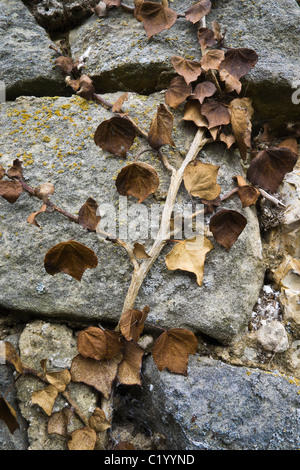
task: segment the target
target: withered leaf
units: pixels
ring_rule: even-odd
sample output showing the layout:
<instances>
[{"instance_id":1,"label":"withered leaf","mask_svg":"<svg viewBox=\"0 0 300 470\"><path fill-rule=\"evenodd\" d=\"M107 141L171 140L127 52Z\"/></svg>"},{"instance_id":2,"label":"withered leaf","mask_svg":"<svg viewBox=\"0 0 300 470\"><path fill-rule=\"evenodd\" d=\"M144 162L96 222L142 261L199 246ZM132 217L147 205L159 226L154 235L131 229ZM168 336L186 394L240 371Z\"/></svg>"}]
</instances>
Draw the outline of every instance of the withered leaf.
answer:
<instances>
[{"instance_id":1,"label":"withered leaf","mask_svg":"<svg viewBox=\"0 0 300 470\"><path fill-rule=\"evenodd\" d=\"M132 340L137 342L143 330L146 319L150 310L148 306L145 306L142 311L135 309L129 309L122 314L119 324L120 330L127 341L131 341Z\"/></svg>"},{"instance_id":2,"label":"withered leaf","mask_svg":"<svg viewBox=\"0 0 300 470\"><path fill-rule=\"evenodd\" d=\"M296 154L298 154L298 147L297 138L295 137L290 137L279 144L278 147L286 147L293 151Z\"/></svg>"},{"instance_id":3,"label":"withered leaf","mask_svg":"<svg viewBox=\"0 0 300 470\"><path fill-rule=\"evenodd\" d=\"M69 75L72 73L74 66L74 62L72 58L71 57L61 56L55 59L55 61L56 65L60 67L63 74L65 75Z\"/></svg>"},{"instance_id":4,"label":"withered leaf","mask_svg":"<svg viewBox=\"0 0 300 470\"><path fill-rule=\"evenodd\" d=\"M209 227L216 241L224 247L228 251L231 246L235 243L247 224L247 219L243 215L238 212L233 210L221 209L211 218Z\"/></svg>"},{"instance_id":5,"label":"withered leaf","mask_svg":"<svg viewBox=\"0 0 300 470\"><path fill-rule=\"evenodd\" d=\"M112 330L104 330L106 338L106 354L105 358L107 359L111 359L115 357L121 350L123 346L123 338L119 332Z\"/></svg>"},{"instance_id":6,"label":"withered leaf","mask_svg":"<svg viewBox=\"0 0 300 470\"><path fill-rule=\"evenodd\" d=\"M44 202L46 202L49 198L50 196L54 194L55 190L54 186L50 183L44 183L36 188L35 189L35 194L38 198Z\"/></svg>"},{"instance_id":7,"label":"withered leaf","mask_svg":"<svg viewBox=\"0 0 300 470\"><path fill-rule=\"evenodd\" d=\"M140 375L142 364L142 358L144 354L144 349L133 341L126 341L124 346L123 353L123 360L119 365L117 377L119 383L127 385L141 385L141 379Z\"/></svg>"},{"instance_id":8,"label":"withered leaf","mask_svg":"<svg viewBox=\"0 0 300 470\"><path fill-rule=\"evenodd\" d=\"M199 100L195 99L189 99L185 105L184 110L184 115L183 120L187 121L191 121L195 123L196 126L201 127L208 127L208 122L205 116L202 115L201 110L201 106Z\"/></svg>"},{"instance_id":9,"label":"withered leaf","mask_svg":"<svg viewBox=\"0 0 300 470\"><path fill-rule=\"evenodd\" d=\"M112 108L112 112L119 113L121 112L123 104L127 99L128 101L128 92L122 94L117 100L114 104Z\"/></svg>"},{"instance_id":10,"label":"withered leaf","mask_svg":"<svg viewBox=\"0 0 300 470\"><path fill-rule=\"evenodd\" d=\"M107 6L108 6L105 1L100 0L100 2L93 8L90 9L100 18L106 16L107 12Z\"/></svg>"},{"instance_id":11,"label":"withered leaf","mask_svg":"<svg viewBox=\"0 0 300 470\"><path fill-rule=\"evenodd\" d=\"M226 30L226 28L222 35L220 25L216 20L212 21L212 28L214 32L214 34L219 46L222 46L224 41Z\"/></svg>"},{"instance_id":12,"label":"withered leaf","mask_svg":"<svg viewBox=\"0 0 300 470\"><path fill-rule=\"evenodd\" d=\"M136 450L134 446L130 443L126 441L122 441L115 445L112 450Z\"/></svg>"},{"instance_id":13,"label":"withered leaf","mask_svg":"<svg viewBox=\"0 0 300 470\"><path fill-rule=\"evenodd\" d=\"M60 370L62 371L54 372L47 372L46 374L46 378L49 383L54 386L55 386L58 391L61 392L65 391L65 390L67 386L70 382L71 380L71 376L69 371L67 370Z\"/></svg>"},{"instance_id":14,"label":"withered leaf","mask_svg":"<svg viewBox=\"0 0 300 470\"><path fill-rule=\"evenodd\" d=\"M0 196L4 198L7 201L12 204L13 203L18 199L23 190L23 188L20 182L16 180L11 181L7 181L1 180L0 183Z\"/></svg>"},{"instance_id":15,"label":"withered leaf","mask_svg":"<svg viewBox=\"0 0 300 470\"><path fill-rule=\"evenodd\" d=\"M177 19L177 13L171 9L167 7L165 7L158 3L146 1L139 5L137 13L139 21L143 22L143 26L148 36L148 39L154 35L160 33L160 32L173 26Z\"/></svg>"},{"instance_id":16,"label":"withered leaf","mask_svg":"<svg viewBox=\"0 0 300 470\"><path fill-rule=\"evenodd\" d=\"M193 196L201 198L208 200L213 200L217 198L221 192L221 188L219 184L217 184L217 176L219 167L211 164L202 163L201 161L195 160L187 165L184 171L184 177L183 175L184 184L188 192Z\"/></svg>"},{"instance_id":17,"label":"withered leaf","mask_svg":"<svg viewBox=\"0 0 300 470\"><path fill-rule=\"evenodd\" d=\"M203 278L205 258L207 253L213 249L213 245L208 238L200 236L196 236L185 240L178 242L170 252L166 255L166 265L169 270L176 270L178 269L190 272L196 274L198 286L201 286Z\"/></svg>"},{"instance_id":18,"label":"withered leaf","mask_svg":"<svg viewBox=\"0 0 300 470\"><path fill-rule=\"evenodd\" d=\"M137 242L135 242L133 251L134 255L138 260L151 258L147 253L144 245Z\"/></svg>"},{"instance_id":19,"label":"withered leaf","mask_svg":"<svg viewBox=\"0 0 300 470\"><path fill-rule=\"evenodd\" d=\"M220 79L225 82L225 92L228 93L232 93L230 92L235 91L239 94L241 91L242 85L240 81L236 78L228 73L227 71L223 69L219 73Z\"/></svg>"},{"instance_id":20,"label":"withered leaf","mask_svg":"<svg viewBox=\"0 0 300 470\"><path fill-rule=\"evenodd\" d=\"M32 404L36 404L40 406L48 416L51 416L54 404L56 399L58 395L58 391L56 387L54 385L50 385L45 388L44 389L33 392L31 400Z\"/></svg>"},{"instance_id":21,"label":"withered leaf","mask_svg":"<svg viewBox=\"0 0 300 470\"><path fill-rule=\"evenodd\" d=\"M39 228L40 228L40 226L36 220L36 217L41 213L45 212L47 209L47 205L45 204L43 204L41 208L36 212L32 213L27 219L27 223L34 225Z\"/></svg>"},{"instance_id":22,"label":"withered leaf","mask_svg":"<svg viewBox=\"0 0 300 470\"><path fill-rule=\"evenodd\" d=\"M97 267L98 261L96 254L90 249L84 245L71 239L70 241L60 243L51 248L46 254L44 261L45 270L48 274L53 275L63 272L80 281L86 269L93 269Z\"/></svg>"},{"instance_id":23,"label":"withered leaf","mask_svg":"<svg viewBox=\"0 0 300 470\"><path fill-rule=\"evenodd\" d=\"M80 332L79 332L77 340L77 348L79 352L83 357L87 358L91 358L96 360L100 360L106 357L106 337L105 333L101 328L95 327L90 327Z\"/></svg>"},{"instance_id":24,"label":"withered leaf","mask_svg":"<svg viewBox=\"0 0 300 470\"><path fill-rule=\"evenodd\" d=\"M173 116L168 110L164 104L160 104L158 107L157 112L151 123L148 135L148 141L151 147L157 150L162 146L168 144L172 146L175 146L171 136L173 125Z\"/></svg>"},{"instance_id":25,"label":"withered leaf","mask_svg":"<svg viewBox=\"0 0 300 470\"><path fill-rule=\"evenodd\" d=\"M198 31L198 40L201 47L204 51L207 47L211 47L215 45L216 43L216 39L214 33L215 32L210 29L205 27L201 27Z\"/></svg>"},{"instance_id":26,"label":"withered leaf","mask_svg":"<svg viewBox=\"0 0 300 470\"><path fill-rule=\"evenodd\" d=\"M259 190L248 184L242 175L238 175L234 177L236 179L238 187L238 195L242 203L243 208L244 207L248 207L253 204L256 204L257 201L260 196L260 194Z\"/></svg>"},{"instance_id":27,"label":"withered leaf","mask_svg":"<svg viewBox=\"0 0 300 470\"><path fill-rule=\"evenodd\" d=\"M5 173L5 170L1 164L0 165L0 180L4 177Z\"/></svg>"},{"instance_id":28,"label":"withered leaf","mask_svg":"<svg viewBox=\"0 0 300 470\"><path fill-rule=\"evenodd\" d=\"M292 150L286 147L271 147L269 148L258 153L258 154L251 162L247 174L247 179L252 183L272 192L276 192L284 177L288 173L292 171L297 161L298 157Z\"/></svg>"},{"instance_id":29,"label":"withered leaf","mask_svg":"<svg viewBox=\"0 0 300 470\"><path fill-rule=\"evenodd\" d=\"M175 328L164 332L159 337L153 347L152 351L153 359L158 369L161 371L166 368L170 371L178 374L187 375L187 368L189 355L197 353L198 343L197 339L193 333L183 328Z\"/></svg>"},{"instance_id":30,"label":"withered leaf","mask_svg":"<svg viewBox=\"0 0 300 470\"><path fill-rule=\"evenodd\" d=\"M79 88L77 92L75 93L86 100L92 100L94 92L95 92L94 86L92 80L86 75L82 75L79 79Z\"/></svg>"},{"instance_id":31,"label":"withered leaf","mask_svg":"<svg viewBox=\"0 0 300 470\"><path fill-rule=\"evenodd\" d=\"M111 423L107 420L106 416L103 410L99 408L95 408L94 412L93 413L89 419L89 427L95 430L97 433L105 431L111 427Z\"/></svg>"},{"instance_id":32,"label":"withered leaf","mask_svg":"<svg viewBox=\"0 0 300 470\"><path fill-rule=\"evenodd\" d=\"M201 0L197 3L193 5L185 12L185 16L187 20L192 22L194 24L201 20L204 16L208 15L211 10L211 1L209 0Z\"/></svg>"},{"instance_id":33,"label":"withered leaf","mask_svg":"<svg viewBox=\"0 0 300 470\"><path fill-rule=\"evenodd\" d=\"M18 160L20 159L16 159L13 161L13 165L8 169L6 173L9 178L15 178L22 179L23 177L22 161Z\"/></svg>"},{"instance_id":34,"label":"withered leaf","mask_svg":"<svg viewBox=\"0 0 300 470\"><path fill-rule=\"evenodd\" d=\"M116 186L119 193L124 196L133 196L137 198L139 203L143 202L148 196L156 191L160 183L158 174L154 167L145 162L136 162L129 164L123 168L118 175L116 181Z\"/></svg>"},{"instance_id":35,"label":"withered leaf","mask_svg":"<svg viewBox=\"0 0 300 470\"><path fill-rule=\"evenodd\" d=\"M220 133L220 141L224 142L226 145L228 150L235 142L235 138L233 134L230 134Z\"/></svg>"},{"instance_id":36,"label":"withered leaf","mask_svg":"<svg viewBox=\"0 0 300 470\"><path fill-rule=\"evenodd\" d=\"M211 82L209 81L204 81L197 85L196 86L194 90L193 97L194 99L198 99L201 105L206 97L211 97L217 90L216 86Z\"/></svg>"},{"instance_id":37,"label":"withered leaf","mask_svg":"<svg viewBox=\"0 0 300 470\"><path fill-rule=\"evenodd\" d=\"M12 406L2 397L0 395L0 419L4 421L8 428L11 434L13 434L20 427L17 420L17 416L16 412Z\"/></svg>"},{"instance_id":38,"label":"withered leaf","mask_svg":"<svg viewBox=\"0 0 300 470\"><path fill-rule=\"evenodd\" d=\"M223 51L218 49L214 49L206 52L206 54L202 57L200 61L202 69L205 71L211 70L218 70L220 64L224 59L225 55Z\"/></svg>"},{"instance_id":39,"label":"withered leaf","mask_svg":"<svg viewBox=\"0 0 300 470\"><path fill-rule=\"evenodd\" d=\"M0 342L0 364L8 363L14 366L15 370L20 374L24 373L23 372L23 366L20 358L16 350L13 345L9 342L3 341L4 342Z\"/></svg>"},{"instance_id":40,"label":"withered leaf","mask_svg":"<svg viewBox=\"0 0 300 470\"><path fill-rule=\"evenodd\" d=\"M178 74L183 77L186 82L187 85L196 80L201 74L201 63L193 60L189 60L179 56L174 56L171 58L171 62L173 67Z\"/></svg>"},{"instance_id":41,"label":"withered leaf","mask_svg":"<svg viewBox=\"0 0 300 470\"><path fill-rule=\"evenodd\" d=\"M230 115L226 106L219 102L215 100L210 100L202 104L201 112L207 119L209 123L209 129L220 125L225 125L230 123Z\"/></svg>"},{"instance_id":42,"label":"withered leaf","mask_svg":"<svg viewBox=\"0 0 300 470\"><path fill-rule=\"evenodd\" d=\"M62 410L51 414L51 415L48 421L47 428L48 435L49 434L56 434L64 437L68 437L68 426L72 417L73 413L71 409L67 407L66 407Z\"/></svg>"},{"instance_id":43,"label":"withered leaf","mask_svg":"<svg viewBox=\"0 0 300 470\"><path fill-rule=\"evenodd\" d=\"M69 450L78 451L91 451L95 449L97 439L97 435L95 431L89 427L83 427L72 432L71 436L71 440L69 440L67 444Z\"/></svg>"},{"instance_id":44,"label":"withered leaf","mask_svg":"<svg viewBox=\"0 0 300 470\"><path fill-rule=\"evenodd\" d=\"M78 216L78 220L80 224L82 226L90 231L95 232L98 224L99 223L101 219L100 215L97 215L98 204L97 203L94 199L90 197L81 208L79 211Z\"/></svg>"},{"instance_id":45,"label":"withered leaf","mask_svg":"<svg viewBox=\"0 0 300 470\"><path fill-rule=\"evenodd\" d=\"M95 133L94 138L95 144L105 150L113 154L124 158L132 145L136 135L136 131L134 126L128 119L117 116L102 122L98 127Z\"/></svg>"},{"instance_id":46,"label":"withered leaf","mask_svg":"<svg viewBox=\"0 0 300 470\"><path fill-rule=\"evenodd\" d=\"M165 102L167 105L176 109L179 105L185 101L187 97L191 95L192 91L191 85L187 85L185 80L182 76L178 76L173 78L168 89L166 90L165 95Z\"/></svg>"},{"instance_id":47,"label":"withered leaf","mask_svg":"<svg viewBox=\"0 0 300 470\"><path fill-rule=\"evenodd\" d=\"M108 399L111 395L112 385L117 373L118 366L122 359L122 354L117 354L114 358L109 360L105 359L101 361L98 361L78 355L73 359L71 369L72 382L81 382L91 386L103 394L104 398Z\"/></svg>"},{"instance_id":48,"label":"withered leaf","mask_svg":"<svg viewBox=\"0 0 300 470\"><path fill-rule=\"evenodd\" d=\"M241 48L233 49L233 48L226 51L224 60L220 64L219 68L220 72L223 69L238 80L249 72L256 64L258 60L258 56L255 51L247 48Z\"/></svg>"},{"instance_id":49,"label":"withered leaf","mask_svg":"<svg viewBox=\"0 0 300 470\"><path fill-rule=\"evenodd\" d=\"M215 126L217 127L210 128L209 131L214 141L217 140L218 134L221 127L222 126Z\"/></svg>"},{"instance_id":50,"label":"withered leaf","mask_svg":"<svg viewBox=\"0 0 300 470\"><path fill-rule=\"evenodd\" d=\"M251 133L252 127L251 118L254 111L251 104L251 99L247 98L237 98L232 100L230 104L230 120L234 136L236 140L240 153L241 157L245 160L247 155L247 149L251 147Z\"/></svg>"}]
</instances>

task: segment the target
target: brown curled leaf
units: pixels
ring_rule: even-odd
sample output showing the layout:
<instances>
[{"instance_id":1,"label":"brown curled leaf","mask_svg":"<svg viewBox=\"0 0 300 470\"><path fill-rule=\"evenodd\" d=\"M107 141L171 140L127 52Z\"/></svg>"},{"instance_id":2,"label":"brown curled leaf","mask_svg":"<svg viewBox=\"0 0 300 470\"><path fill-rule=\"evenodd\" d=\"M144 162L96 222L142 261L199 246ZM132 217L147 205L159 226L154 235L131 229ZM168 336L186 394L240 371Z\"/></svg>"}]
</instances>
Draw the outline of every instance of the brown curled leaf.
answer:
<instances>
[{"instance_id":1,"label":"brown curled leaf","mask_svg":"<svg viewBox=\"0 0 300 470\"><path fill-rule=\"evenodd\" d=\"M185 13L185 16L187 20L192 22L194 24L198 22L205 16L209 14L211 10L211 1L209 0L200 0L195 4L190 7Z\"/></svg>"},{"instance_id":2,"label":"brown curled leaf","mask_svg":"<svg viewBox=\"0 0 300 470\"><path fill-rule=\"evenodd\" d=\"M0 419L4 421L8 428L11 434L13 434L16 430L20 428L19 424L18 424L16 411L14 409L4 398L0 396Z\"/></svg>"},{"instance_id":3,"label":"brown curled leaf","mask_svg":"<svg viewBox=\"0 0 300 470\"><path fill-rule=\"evenodd\" d=\"M92 198L90 197L81 208L79 211L78 218L79 224L90 231L95 232L98 224L99 223L101 219L100 215L98 215L98 205L96 201Z\"/></svg>"},{"instance_id":4,"label":"brown curled leaf","mask_svg":"<svg viewBox=\"0 0 300 470\"><path fill-rule=\"evenodd\" d=\"M142 22L145 30L148 36L148 39L154 35L160 33L160 32L173 26L177 19L177 13L171 9L160 4L155 2L146 1L139 5L136 13L138 20Z\"/></svg>"},{"instance_id":5,"label":"brown curled leaf","mask_svg":"<svg viewBox=\"0 0 300 470\"><path fill-rule=\"evenodd\" d=\"M116 180L116 186L119 193L124 196L133 196L137 198L139 203L143 202L148 196L156 191L160 183L157 171L152 166L147 163L141 162L135 162L122 168Z\"/></svg>"},{"instance_id":6,"label":"brown curled leaf","mask_svg":"<svg viewBox=\"0 0 300 470\"><path fill-rule=\"evenodd\" d=\"M221 209L210 220L210 224L209 226L212 233L217 242L220 244L228 251L231 246L235 243L247 224L247 219L243 215L238 212L233 210Z\"/></svg>"},{"instance_id":7,"label":"brown curled leaf","mask_svg":"<svg viewBox=\"0 0 300 470\"><path fill-rule=\"evenodd\" d=\"M150 145L153 149L158 150L162 146L168 144L172 146L175 146L171 136L173 125L174 118L172 114L168 110L165 105L161 104L158 107L157 112L151 123L148 135L148 141Z\"/></svg>"},{"instance_id":8,"label":"brown curled leaf","mask_svg":"<svg viewBox=\"0 0 300 470\"><path fill-rule=\"evenodd\" d=\"M16 180L11 181L7 181L1 180L0 183L0 196L2 197L8 202L12 204L18 199L23 190L23 188L20 182Z\"/></svg>"},{"instance_id":9,"label":"brown curled leaf","mask_svg":"<svg viewBox=\"0 0 300 470\"><path fill-rule=\"evenodd\" d=\"M41 208L36 212L32 213L27 219L27 223L34 225L39 228L40 228L40 226L36 220L36 217L40 214L46 211L47 209L47 205L45 204L43 204Z\"/></svg>"},{"instance_id":10,"label":"brown curled leaf","mask_svg":"<svg viewBox=\"0 0 300 470\"><path fill-rule=\"evenodd\" d=\"M95 144L105 150L113 154L124 158L132 145L136 135L136 131L134 126L128 119L121 117L116 116L108 120L102 122L98 127L95 133L94 138Z\"/></svg>"},{"instance_id":11,"label":"brown curled leaf","mask_svg":"<svg viewBox=\"0 0 300 470\"><path fill-rule=\"evenodd\" d=\"M207 164L202 162L198 160L195 160L187 165L184 171L184 177L183 175L184 184L187 190L192 196L202 198L208 200L213 200L217 198L220 194L221 188L219 184L217 184L217 176L219 167L211 164Z\"/></svg>"},{"instance_id":12,"label":"brown curled leaf","mask_svg":"<svg viewBox=\"0 0 300 470\"><path fill-rule=\"evenodd\" d=\"M171 58L171 62L173 67L178 74L183 77L187 85L196 80L201 74L201 63L193 60L189 60L179 56L174 56Z\"/></svg>"},{"instance_id":13,"label":"brown curled leaf","mask_svg":"<svg viewBox=\"0 0 300 470\"><path fill-rule=\"evenodd\" d=\"M186 82L182 76L178 76L173 78L168 89L166 90L165 95L165 102L167 105L176 109L178 106L186 100L186 98L192 94L192 89L191 85L187 85Z\"/></svg>"}]
</instances>

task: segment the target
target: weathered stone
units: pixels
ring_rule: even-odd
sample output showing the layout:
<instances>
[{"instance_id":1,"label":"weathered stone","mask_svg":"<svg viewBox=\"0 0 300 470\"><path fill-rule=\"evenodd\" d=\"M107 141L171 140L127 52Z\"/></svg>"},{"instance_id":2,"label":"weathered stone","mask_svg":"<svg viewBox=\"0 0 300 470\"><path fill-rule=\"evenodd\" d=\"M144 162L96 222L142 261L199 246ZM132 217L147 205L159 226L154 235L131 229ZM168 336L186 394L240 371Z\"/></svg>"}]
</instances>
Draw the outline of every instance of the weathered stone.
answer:
<instances>
[{"instance_id":1,"label":"weathered stone","mask_svg":"<svg viewBox=\"0 0 300 470\"><path fill-rule=\"evenodd\" d=\"M289 346L288 336L284 327L281 323L275 320L264 325L257 331L257 338L261 345L268 351L276 352L277 353L281 353L287 350Z\"/></svg>"},{"instance_id":2,"label":"weathered stone","mask_svg":"<svg viewBox=\"0 0 300 470\"><path fill-rule=\"evenodd\" d=\"M295 0L279 1L252 0L239 1L218 0L213 2L212 12L207 16L207 26L210 27L213 20L217 20L222 26L227 28L225 45L231 47L245 47L253 49L258 53L259 60L256 66L243 80L248 97L252 97L259 119L268 120L275 126L284 126L288 123L300 119L300 105L292 103L292 94L300 87L299 79L300 71L298 57L300 30L300 9ZM173 72L170 59L174 54L198 60L201 56L197 35L197 26L180 17L173 26L148 40L142 24L131 15L119 9L110 12L107 18L91 17L79 28L70 32L70 44L73 56L78 59L90 46L92 49L86 71L93 79L99 91L108 91L129 90L146 93L167 87ZM179 13L184 13L195 0L174 0L170 6Z\"/></svg>"},{"instance_id":3,"label":"weathered stone","mask_svg":"<svg viewBox=\"0 0 300 470\"><path fill-rule=\"evenodd\" d=\"M159 372L151 357L147 359L143 375L144 392L140 407L135 402L135 414L154 431L164 434L166 438L166 447L170 450L296 450L300 444L299 431L298 433L300 404L299 387L294 379L277 372L264 372L258 369L248 369L244 367L235 367L212 359L190 356L187 377L169 373L168 371Z\"/></svg>"},{"instance_id":4,"label":"weathered stone","mask_svg":"<svg viewBox=\"0 0 300 470\"><path fill-rule=\"evenodd\" d=\"M26 223L27 217L40 208L39 202L23 193L14 205L0 200L1 213L0 264L3 273L0 279L0 305L4 308L22 313L27 312L52 318L66 318L117 323L119 319L132 271L131 265L125 251L86 232L57 213L48 212L39 216L42 230ZM20 99L15 103L8 103L1 106L2 128L1 148L2 152L1 162L7 169L16 156L23 160L26 181L34 187L44 182L52 182L55 187L54 202L71 213L76 213L89 197L96 199L101 209L109 202L109 212L118 216L119 197L114 181L125 160L111 156L94 145L93 134L100 122L111 117L111 113L93 103L87 103L78 97L47 99ZM137 300L137 306L150 305L149 322L168 327L187 327L196 332L201 331L222 341L229 341L246 327L263 282L264 270L262 265L260 236L255 210L251 208L242 209L240 200L236 197L225 202L224 207L237 210L244 214L249 222L237 241L228 252L214 241L214 250L207 255L203 286L198 286L194 275L181 271L167 271L164 259L170 247L165 248L145 280ZM61 273L53 277L44 272L43 261L46 252L55 244L80 236L80 241L95 251L99 257L98 269L86 271L81 283ZM242 172L238 156L221 143L207 146L201 154L202 160L220 166L218 179L224 195L235 186L232 177ZM124 106L146 131L159 103L163 101L163 93L146 97L130 94L129 100ZM152 163L159 173L161 185L157 192L142 204L136 205L136 199L130 197L128 201L129 214L138 208L149 209L151 205L164 203L170 176L154 153L143 153L141 159ZM176 110L173 137L179 151L186 154L195 132L195 126L179 121L182 112ZM141 151L149 147L138 138L127 156L130 162ZM177 166L182 159L178 152L167 147L164 151ZM192 202L183 186L179 193L177 203L184 204ZM150 229L145 237L146 248L152 243ZM119 93L106 96L113 103Z\"/></svg>"},{"instance_id":5,"label":"weathered stone","mask_svg":"<svg viewBox=\"0 0 300 470\"><path fill-rule=\"evenodd\" d=\"M43 28L38 25L33 17L20 0L0 0L0 81L4 82L6 89L6 96L8 100L14 99L20 95L52 96L58 94L68 94L63 78L59 71L55 69L54 64L55 53L48 48L52 43Z\"/></svg>"}]
</instances>

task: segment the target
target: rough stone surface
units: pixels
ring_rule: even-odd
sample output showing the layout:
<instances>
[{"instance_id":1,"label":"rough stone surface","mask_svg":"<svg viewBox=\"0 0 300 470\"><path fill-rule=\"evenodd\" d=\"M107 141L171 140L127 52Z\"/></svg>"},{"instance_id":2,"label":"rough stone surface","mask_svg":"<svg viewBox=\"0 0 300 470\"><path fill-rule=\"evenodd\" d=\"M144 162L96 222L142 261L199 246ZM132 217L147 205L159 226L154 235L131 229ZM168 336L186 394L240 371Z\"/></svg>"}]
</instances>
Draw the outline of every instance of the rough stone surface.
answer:
<instances>
[{"instance_id":1,"label":"rough stone surface","mask_svg":"<svg viewBox=\"0 0 300 470\"><path fill-rule=\"evenodd\" d=\"M243 79L247 96L252 97L254 106L261 119L271 121L274 126L280 126L300 118L300 105L292 104L292 94L300 87L299 78L300 72L298 56L300 32L300 9L294 0L283 2L277 0L265 1L218 0L213 2L212 12L207 16L207 26L210 27L213 20L217 20L222 26L227 28L226 43L228 47L245 47L253 49L259 54L259 60L256 67ZM123 89L148 93L168 86L173 71L170 60L173 54L198 60L201 54L197 37L197 26L180 17L173 26L148 40L142 24L131 15L120 10L109 12L108 17L100 19L92 16L79 28L70 32L70 44L73 56L77 58L91 46L92 50L88 64L87 71L100 91L118 91ZM171 7L179 13L184 13L194 1L190 0L173 0Z\"/></svg>"},{"instance_id":2,"label":"rough stone surface","mask_svg":"<svg viewBox=\"0 0 300 470\"><path fill-rule=\"evenodd\" d=\"M24 192L14 205L0 200L1 213L0 264L3 274L0 280L0 305L5 309L57 318L83 319L89 321L118 322L129 283L132 269L126 254L123 250L99 239L96 234L88 234L55 212L40 215L41 230L26 223L27 217L41 206ZM48 181L53 183L56 190L53 201L68 211L76 213L90 196L97 200L101 210L104 203L112 203L118 210L119 198L113 182L125 160L111 156L94 145L93 134L100 121L112 116L109 112L78 97L47 99L23 99L1 106L2 128L1 148L2 152L1 162L7 169L17 155L23 161L26 181L34 187ZM241 211L249 222L238 240L228 252L213 240L214 248L207 256L203 286L198 286L194 275L180 271L167 271L164 258L170 247L166 247L146 278L137 300L137 306L150 305L149 322L168 327L180 326L205 333L221 341L229 341L245 329L262 285L264 273L258 224L255 212L252 208L242 209L239 198L231 198L223 207ZM99 256L99 266L94 270L86 270L81 283L63 274L51 277L44 271L43 260L46 252L57 243L79 236L80 241L96 251ZM237 154L225 150L224 144L212 144L202 152L202 160L220 166L218 181L224 194L234 187L232 176L242 172ZM125 107L146 131L164 95L160 93L146 98L131 94ZM143 203L145 207L163 202L170 178L155 155L150 153L141 155L157 168L161 181L160 189ZM179 122L180 112L175 112L176 120L173 135L178 151L186 153L195 133L195 126ZM147 147L136 142L128 155L131 161L137 153ZM175 151L165 148L171 160L176 166L182 159ZM177 203L191 203L186 191L182 187ZM133 207L137 199L129 198L128 207ZM119 94L106 96L113 103ZM151 242L148 237L145 241L147 247Z\"/></svg>"},{"instance_id":3,"label":"rough stone surface","mask_svg":"<svg viewBox=\"0 0 300 470\"><path fill-rule=\"evenodd\" d=\"M43 28L38 25L33 17L26 7L18 0L0 0L0 81L4 81L6 88L6 95L7 99L14 99L20 95L52 96L56 94L66 94L68 91L64 84L64 80L59 71L54 68L54 63L55 53L48 48L52 43Z\"/></svg>"},{"instance_id":4,"label":"rough stone surface","mask_svg":"<svg viewBox=\"0 0 300 470\"><path fill-rule=\"evenodd\" d=\"M152 425L154 430L165 435L168 449L182 450L295 450L299 448L300 440L299 432L300 406L299 386L293 378L285 376L275 371L266 373L258 369L250 369L228 365L212 359L191 356L189 363L187 377L177 376L166 371L158 372L151 357L146 361L143 386L147 389L140 407L136 407L136 414Z\"/></svg>"},{"instance_id":5,"label":"rough stone surface","mask_svg":"<svg viewBox=\"0 0 300 470\"><path fill-rule=\"evenodd\" d=\"M287 350L289 346L288 337L285 329L283 325L279 322L275 320L261 327L257 332L257 336L258 340L266 350L276 352L283 352Z\"/></svg>"}]
</instances>

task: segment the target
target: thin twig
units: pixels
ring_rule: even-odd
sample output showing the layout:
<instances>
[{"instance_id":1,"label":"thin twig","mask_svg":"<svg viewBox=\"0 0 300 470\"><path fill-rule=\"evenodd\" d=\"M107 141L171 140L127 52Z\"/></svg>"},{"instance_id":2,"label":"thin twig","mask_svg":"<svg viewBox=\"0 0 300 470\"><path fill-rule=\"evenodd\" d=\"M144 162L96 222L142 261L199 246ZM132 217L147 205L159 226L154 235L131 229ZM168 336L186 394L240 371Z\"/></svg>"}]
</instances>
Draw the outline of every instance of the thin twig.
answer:
<instances>
[{"instance_id":1,"label":"thin twig","mask_svg":"<svg viewBox=\"0 0 300 470\"><path fill-rule=\"evenodd\" d=\"M273 196L272 196L266 192L266 191L261 188L258 188L258 189L262 196L274 203L274 204L278 206L278 205L283 207L286 208L286 205L284 204L279 200Z\"/></svg>"}]
</instances>

